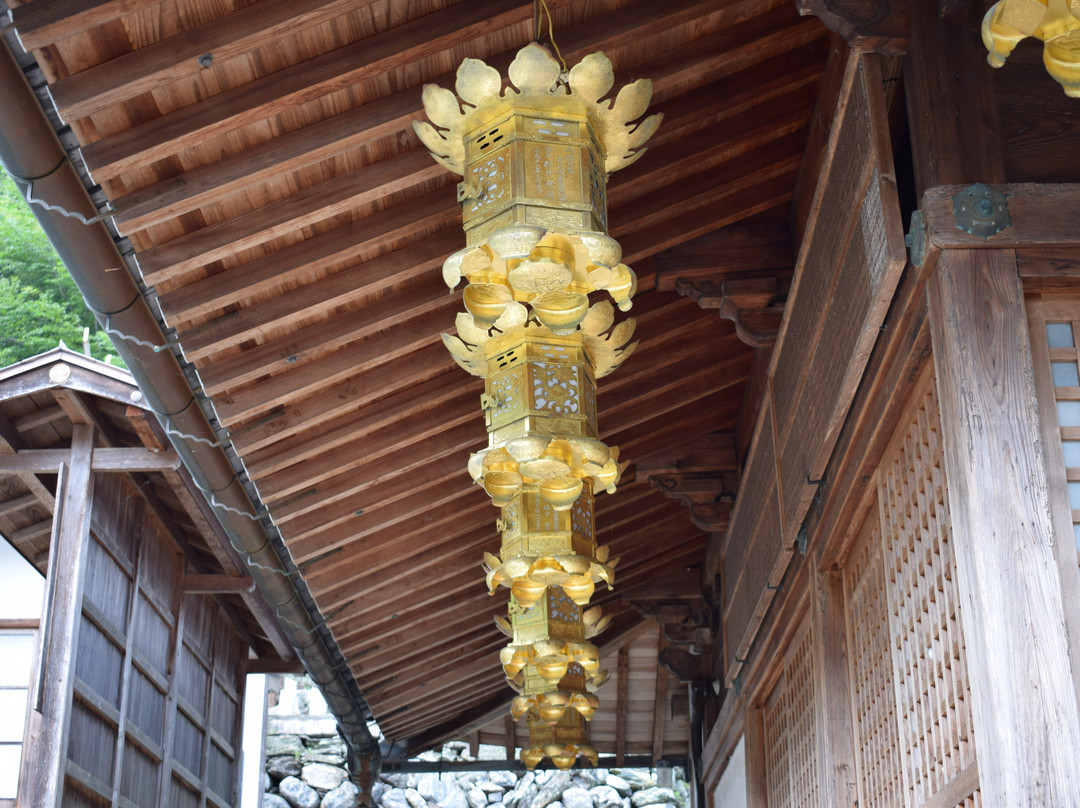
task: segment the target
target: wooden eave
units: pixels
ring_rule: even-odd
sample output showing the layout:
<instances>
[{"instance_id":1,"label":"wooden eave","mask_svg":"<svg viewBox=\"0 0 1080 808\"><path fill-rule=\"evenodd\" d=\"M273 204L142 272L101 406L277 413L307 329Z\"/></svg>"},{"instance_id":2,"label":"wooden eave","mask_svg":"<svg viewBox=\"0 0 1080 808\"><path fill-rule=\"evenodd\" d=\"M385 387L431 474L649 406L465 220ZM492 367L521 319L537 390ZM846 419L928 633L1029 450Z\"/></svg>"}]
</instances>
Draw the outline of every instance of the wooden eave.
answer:
<instances>
[{"instance_id":1,"label":"wooden eave","mask_svg":"<svg viewBox=\"0 0 1080 808\"><path fill-rule=\"evenodd\" d=\"M81 148L82 159L115 210L114 225L129 242L145 281L269 512L385 736L407 748L437 742L507 704L512 693L502 680L496 653L505 640L491 623L506 596L487 597L479 565L483 550L496 548L495 509L464 471L468 453L485 445L478 381L459 370L439 343L462 305L438 275L444 257L464 245L453 177L429 158L412 133L424 82L453 86L453 72L465 56L484 58L502 71L533 34L533 4L519 0L234 2L93 0L56 11L46 0L14 5L14 27ZM651 617L625 593L671 573L702 568L709 532L722 532L756 412L757 389L770 349L747 344L733 319L675 291L679 278L774 283L775 296L738 292L764 312L746 320L761 324L781 310L795 260L787 228L828 50L826 30L785 0L608 0L588 4L549 0L557 44L569 64L602 49L614 63L617 84L649 76L664 123L637 164L613 176L608 190L611 230L640 279L633 310L641 345L623 367L599 385L602 437L647 472L630 467L617 494L597 499L597 532L621 559L614 590L593 599L615 616L612 640L600 643L618 667L618 648ZM608 729L602 720L601 753L639 749L638 719ZM701 466L677 466L672 449L718 445ZM667 722L671 740L648 738L653 752L686 737L682 718ZM725 263L714 248L734 233L743 259ZM639 653L658 656L663 639ZM662 694L669 708L680 687Z\"/></svg>"}]
</instances>

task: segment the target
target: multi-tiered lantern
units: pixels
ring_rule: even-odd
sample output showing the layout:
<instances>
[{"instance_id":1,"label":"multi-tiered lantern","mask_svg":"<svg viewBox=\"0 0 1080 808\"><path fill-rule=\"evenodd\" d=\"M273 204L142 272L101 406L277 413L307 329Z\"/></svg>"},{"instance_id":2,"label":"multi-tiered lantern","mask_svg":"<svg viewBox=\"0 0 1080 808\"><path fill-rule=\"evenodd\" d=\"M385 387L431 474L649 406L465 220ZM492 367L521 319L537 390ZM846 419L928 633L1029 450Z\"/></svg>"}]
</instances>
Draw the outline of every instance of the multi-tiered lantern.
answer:
<instances>
[{"instance_id":1,"label":"multi-tiered lantern","mask_svg":"<svg viewBox=\"0 0 1080 808\"><path fill-rule=\"evenodd\" d=\"M621 248L606 232L606 175L634 161L661 120L656 114L637 124L651 97L651 84L643 79L621 88L613 102L604 100L614 81L611 63L601 54L591 54L566 73L543 47L532 43L519 52L508 70L508 87L496 69L470 58L458 70L455 93L431 84L424 88L423 103L431 123L415 123L417 133L439 163L464 177L458 188L468 245L445 261L442 274L451 288L467 278L456 336L443 335L444 342L461 367L486 380L482 403L490 445L470 458L468 471L503 512L497 524L503 538L499 555L484 554L488 588L510 588L509 618L495 621L512 639L500 656L508 681L519 694L511 705L514 718L527 717L531 741L521 757L530 769L547 755L558 768L570 768L579 756L595 763L596 751L586 743L585 725L599 706L594 692L606 677L591 639L607 625L599 608L585 609L598 582L612 586L616 560L595 540L593 494L614 491L621 472L618 449L600 441L596 415L596 380L617 368L632 350L633 319L614 326L614 307L606 300L589 305L590 292L605 289L621 310L629 309L636 281L632 270L621 262Z\"/></svg>"}]
</instances>

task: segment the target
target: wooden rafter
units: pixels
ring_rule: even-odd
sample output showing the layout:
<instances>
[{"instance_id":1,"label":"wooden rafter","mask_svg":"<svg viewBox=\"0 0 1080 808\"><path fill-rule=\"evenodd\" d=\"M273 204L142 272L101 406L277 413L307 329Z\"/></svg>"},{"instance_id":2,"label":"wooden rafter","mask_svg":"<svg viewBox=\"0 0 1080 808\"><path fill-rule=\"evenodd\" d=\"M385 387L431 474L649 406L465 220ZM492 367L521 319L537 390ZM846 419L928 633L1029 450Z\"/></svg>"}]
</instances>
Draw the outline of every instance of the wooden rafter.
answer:
<instances>
[{"instance_id":1,"label":"wooden rafter","mask_svg":"<svg viewBox=\"0 0 1080 808\"><path fill-rule=\"evenodd\" d=\"M497 715L510 697L495 658L505 639L488 620L503 607L505 593L487 596L478 564L483 551L497 548L496 509L466 475L465 459L486 442L478 398L483 384L458 369L438 341L462 306L439 280L439 264L465 243L451 176L421 149L410 125L421 117L420 88L426 81L453 88L455 67L465 55L481 57L504 74L517 49L532 35L532 7L508 0L464 4L424 0L409 5L323 0L290 5L276 0L161 19L152 2L70 0L62 14L49 0L33 0L16 10L16 28L44 57L42 71L157 300L229 438L299 567L318 608L384 730L410 750ZM763 362L729 323L672 293L663 271L666 250L708 251L701 239L731 224L786 221L803 159L829 41L825 27L789 4L766 8L749 0L645 0L608 6L549 0L560 50L570 64L598 49L612 57L616 87L645 76L653 81L652 109L666 116L643 158L608 185L609 221L640 281L632 312L641 342L633 356L598 388L600 437L632 462L616 494L596 498L597 536L621 556L616 589L594 595L617 622L602 646L612 653L646 622L619 597L700 563L708 541L678 504L649 487L646 460L724 432L738 456ZM161 511L214 538L202 549L219 562L189 573L187 588L245 601L283 657L262 600L245 588L242 566L182 469L148 473L156 487L177 489ZM626 738L645 724L635 707L622 726L622 752L673 753L666 729L686 724L666 711L662 672L645 740ZM21 528L43 520L14 480L10 512ZM692 640L702 626L668 607L670 636ZM56 407L18 422L28 430L65 424ZM135 423L147 449L163 437L149 422ZM689 497L708 497L700 480L685 478ZM523 732L502 728L501 739L520 744ZM222 578L199 578L220 566ZM776 269L778 295L786 280Z\"/></svg>"}]
</instances>

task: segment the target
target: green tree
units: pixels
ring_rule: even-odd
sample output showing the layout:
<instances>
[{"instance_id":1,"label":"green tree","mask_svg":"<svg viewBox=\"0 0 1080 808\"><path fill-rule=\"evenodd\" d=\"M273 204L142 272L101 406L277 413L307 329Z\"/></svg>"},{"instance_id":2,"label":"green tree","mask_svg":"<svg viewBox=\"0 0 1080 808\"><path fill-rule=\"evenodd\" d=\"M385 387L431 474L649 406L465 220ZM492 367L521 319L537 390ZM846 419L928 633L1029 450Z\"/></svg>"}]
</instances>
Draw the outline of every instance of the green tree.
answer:
<instances>
[{"instance_id":1,"label":"green tree","mask_svg":"<svg viewBox=\"0 0 1080 808\"><path fill-rule=\"evenodd\" d=\"M55 347L62 341L74 350L81 350L84 328L89 326L91 354L100 359L115 353L108 338L84 303L80 292L37 222L15 183L4 173L0 179L0 368Z\"/></svg>"}]
</instances>

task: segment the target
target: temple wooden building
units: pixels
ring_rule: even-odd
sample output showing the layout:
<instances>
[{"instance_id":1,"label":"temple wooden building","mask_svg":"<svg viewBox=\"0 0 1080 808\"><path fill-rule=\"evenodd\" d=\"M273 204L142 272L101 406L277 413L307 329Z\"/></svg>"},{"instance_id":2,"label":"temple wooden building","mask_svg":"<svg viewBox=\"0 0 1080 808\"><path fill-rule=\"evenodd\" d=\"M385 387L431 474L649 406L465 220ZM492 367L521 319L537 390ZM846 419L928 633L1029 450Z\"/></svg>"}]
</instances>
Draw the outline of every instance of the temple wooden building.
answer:
<instances>
[{"instance_id":1,"label":"temple wooden building","mask_svg":"<svg viewBox=\"0 0 1080 808\"><path fill-rule=\"evenodd\" d=\"M620 557L613 586L591 596L611 623L595 640L608 673L589 737L602 758L687 759L707 806L1080 806L1080 227L1080 105L1076 53L1080 9L1061 0L1005 0L986 20L999 69L989 67L981 33L987 7L962 0L468 0L36 0L12 3L0 82L0 157L37 205L39 217L146 397L136 433L177 458L206 503L189 504L245 563L188 574L251 575L278 627L247 592L222 595L255 658L308 668L340 719L356 780L452 736L522 747L528 730L506 717L514 695L498 662L506 639L492 623L506 596L488 597L480 564L509 528L466 470L468 453L483 449L491 395L454 363L439 334L461 332L462 297L447 292L438 267L466 244L461 212L485 192L431 159L413 127L465 58L482 59L499 73L473 72L495 92L513 92L515 54L537 36L566 67L604 51L617 87L651 78L651 112L665 115L643 152L606 185L606 227L636 274L637 349L597 390L599 436L628 460L616 492L596 497L595 536ZM128 760L109 772L65 774L84 805L155 804L117 795ZM195 785L160 766L158 790ZM232 804L217 787L198 804ZM55 498L54 478L35 483Z\"/></svg>"},{"instance_id":2,"label":"temple wooden building","mask_svg":"<svg viewBox=\"0 0 1080 808\"><path fill-rule=\"evenodd\" d=\"M296 655L278 616L256 591L244 558L229 542L194 479L184 467L129 373L61 347L0 371L0 533L47 578L46 607L41 621L0 620L0 632L36 635L39 663L24 692L28 710L17 805L95 805L93 784L107 783L111 804L190 806L231 802L240 769L241 715L249 657L269 666L295 665ZM18 667L14 654L5 658L5 666Z\"/></svg>"}]
</instances>

